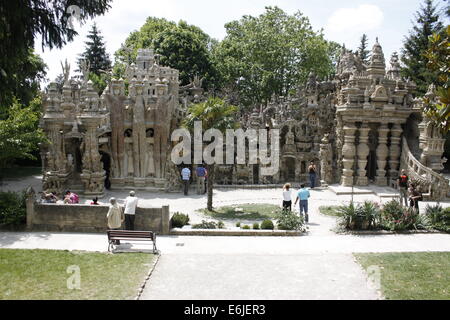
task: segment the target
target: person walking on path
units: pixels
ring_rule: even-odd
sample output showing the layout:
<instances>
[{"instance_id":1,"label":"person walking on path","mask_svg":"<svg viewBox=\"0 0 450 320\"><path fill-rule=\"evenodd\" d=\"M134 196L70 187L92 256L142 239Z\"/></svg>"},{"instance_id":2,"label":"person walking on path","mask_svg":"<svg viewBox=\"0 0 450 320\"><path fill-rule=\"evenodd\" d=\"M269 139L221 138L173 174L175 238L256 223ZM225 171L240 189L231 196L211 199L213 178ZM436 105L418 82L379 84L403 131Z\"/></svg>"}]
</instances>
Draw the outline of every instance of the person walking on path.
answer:
<instances>
[{"instance_id":1,"label":"person walking on path","mask_svg":"<svg viewBox=\"0 0 450 320\"><path fill-rule=\"evenodd\" d=\"M292 211L292 195L291 186L290 184L286 184L283 189L283 210Z\"/></svg>"},{"instance_id":2,"label":"person walking on path","mask_svg":"<svg viewBox=\"0 0 450 320\"><path fill-rule=\"evenodd\" d=\"M197 180L197 194L204 194L205 192L205 187L206 169L202 166L204 165L199 165L196 170Z\"/></svg>"},{"instance_id":3,"label":"person walking on path","mask_svg":"<svg viewBox=\"0 0 450 320\"><path fill-rule=\"evenodd\" d=\"M184 195L186 196L188 195L189 185L191 175L191 171L188 167L184 167L181 172L183 183L184 191Z\"/></svg>"},{"instance_id":4,"label":"person walking on path","mask_svg":"<svg viewBox=\"0 0 450 320\"><path fill-rule=\"evenodd\" d=\"M313 161L311 161L308 169L309 173L309 177L310 181L311 189L313 189L315 188L315 184L317 175L317 170L315 165Z\"/></svg>"},{"instance_id":5,"label":"person walking on path","mask_svg":"<svg viewBox=\"0 0 450 320\"><path fill-rule=\"evenodd\" d=\"M122 209L118 204L115 198L111 198L110 200L110 204L109 209L107 215L107 224L109 229L112 230L118 230L121 228L122 224L125 219L124 214ZM120 245L120 241L115 239L114 244L116 245Z\"/></svg>"},{"instance_id":6,"label":"person walking on path","mask_svg":"<svg viewBox=\"0 0 450 320\"><path fill-rule=\"evenodd\" d=\"M306 188L304 184L303 184L297 195L296 202L295 200L295 205L297 205L297 203L300 199L300 215L303 215L303 211L304 213L305 222L307 223L309 222L308 207L308 200L310 197L310 193Z\"/></svg>"},{"instance_id":7,"label":"person walking on path","mask_svg":"<svg viewBox=\"0 0 450 320\"><path fill-rule=\"evenodd\" d=\"M402 172L398 179L397 184L398 182L398 188L400 195L400 203L402 204L404 203L406 208L408 205L408 186L409 178L406 172L406 170L402 170Z\"/></svg>"},{"instance_id":8,"label":"person walking on path","mask_svg":"<svg viewBox=\"0 0 450 320\"><path fill-rule=\"evenodd\" d=\"M134 226L136 210L138 203L138 199L135 195L135 191L131 191L129 196L125 200L124 206L125 210L125 222L126 230L134 231Z\"/></svg>"}]
</instances>

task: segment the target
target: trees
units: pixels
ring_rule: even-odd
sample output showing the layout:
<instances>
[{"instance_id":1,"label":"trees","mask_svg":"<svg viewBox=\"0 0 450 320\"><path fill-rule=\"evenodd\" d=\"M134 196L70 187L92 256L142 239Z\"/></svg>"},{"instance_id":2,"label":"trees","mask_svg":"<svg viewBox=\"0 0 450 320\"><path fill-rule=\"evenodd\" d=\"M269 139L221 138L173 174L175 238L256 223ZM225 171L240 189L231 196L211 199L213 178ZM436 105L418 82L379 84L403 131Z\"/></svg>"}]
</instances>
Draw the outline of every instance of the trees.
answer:
<instances>
[{"instance_id":1,"label":"trees","mask_svg":"<svg viewBox=\"0 0 450 320\"><path fill-rule=\"evenodd\" d=\"M210 129L215 129L219 130L223 133L228 129L235 129L237 125L235 119L235 115L238 111L238 108L229 104L220 98L210 98L205 102L192 105L189 107L187 115L182 125L193 133L195 122L201 122L203 130L206 131ZM207 164L208 177L207 190L208 196L207 209L212 212L213 208L213 189L215 174L215 164Z\"/></svg>"},{"instance_id":2,"label":"trees","mask_svg":"<svg viewBox=\"0 0 450 320\"><path fill-rule=\"evenodd\" d=\"M448 25L444 33L440 34L435 34L430 37L430 42L429 49L426 51L425 56L428 61L428 67L431 71L436 72L437 76L435 84L438 101L433 101L428 97L425 98L425 111L430 118L441 128L444 133L448 133L450 130L450 63L449 55L450 41L450 25Z\"/></svg>"},{"instance_id":3,"label":"trees","mask_svg":"<svg viewBox=\"0 0 450 320\"><path fill-rule=\"evenodd\" d=\"M211 87L215 85L216 81L216 74L211 57L211 48L214 42L210 37L199 28L181 21L177 24L174 22L159 18L149 17L146 22L139 31L132 32L126 40L123 47L117 51L115 55L118 62L115 66L114 71L116 77L121 75L124 69L123 64L133 62L136 57L137 50L141 48L153 48L156 54L160 54L160 60L161 64L177 69L180 73L180 77L181 85L187 85L197 75L204 79L204 83L206 87Z\"/></svg>"},{"instance_id":4,"label":"trees","mask_svg":"<svg viewBox=\"0 0 450 320\"><path fill-rule=\"evenodd\" d=\"M362 61L367 64L369 60L369 56L370 52L367 48L368 48L368 38L366 34L363 34L360 41L360 45L358 48L357 52Z\"/></svg>"},{"instance_id":5,"label":"trees","mask_svg":"<svg viewBox=\"0 0 450 320\"><path fill-rule=\"evenodd\" d=\"M416 13L415 22L413 29L404 41L404 46L401 52L401 61L403 62L404 66L401 71L403 76L412 80L417 84L417 92L420 96L426 93L428 85L436 80L437 76L435 72L427 68L427 61L424 55L428 47L428 40L430 36L441 31L443 27L435 6L432 0L425 0L423 5L420 10Z\"/></svg>"},{"instance_id":6,"label":"trees","mask_svg":"<svg viewBox=\"0 0 450 320\"><path fill-rule=\"evenodd\" d=\"M100 94L106 88L107 84L107 76L106 72L111 69L112 65L109 55L106 50L105 43L103 42L103 38L95 23L94 23L87 37L89 39L85 43L86 47L84 52L80 56L78 60L78 67L81 71L81 64L82 60L88 61L90 68L90 72L89 79L94 83L94 87Z\"/></svg>"},{"instance_id":7,"label":"trees","mask_svg":"<svg viewBox=\"0 0 450 320\"><path fill-rule=\"evenodd\" d=\"M308 19L299 12L289 15L277 7L266 7L265 13L257 17L245 16L238 21L234 21L226 24L227 36L215 49L214 57L224 84L239 92L241 102L247 106L258 104L267 104L273 95L280 96L286 96L300 83L305 81L311 71L321 77L325 77L333 71L329 45L324 39L322 33L313 31Z\"/></svg>"}]
</instances>

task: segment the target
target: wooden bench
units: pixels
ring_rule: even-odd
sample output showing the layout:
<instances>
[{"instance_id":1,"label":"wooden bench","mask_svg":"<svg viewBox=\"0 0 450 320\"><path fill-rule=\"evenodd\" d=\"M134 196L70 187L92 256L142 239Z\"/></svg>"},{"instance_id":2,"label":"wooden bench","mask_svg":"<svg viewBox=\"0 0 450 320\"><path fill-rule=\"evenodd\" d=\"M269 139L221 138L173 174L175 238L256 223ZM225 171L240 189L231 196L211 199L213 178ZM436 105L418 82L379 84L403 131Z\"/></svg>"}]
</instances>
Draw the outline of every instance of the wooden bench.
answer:
<instances>
[{"instance_id":1,"label":"wooden bench","mask_svg":"<svg viewBox=\"0 0 450 320\"><path fill-rule=\"evenodd\" d=\"M156 234L151 231L138 231L116 230L107 230L108 240L108 251L110 253L115 241L119 240L120 241L153 241L153 253L157 253L156 240Z\"/></svg>"}]
</instances>

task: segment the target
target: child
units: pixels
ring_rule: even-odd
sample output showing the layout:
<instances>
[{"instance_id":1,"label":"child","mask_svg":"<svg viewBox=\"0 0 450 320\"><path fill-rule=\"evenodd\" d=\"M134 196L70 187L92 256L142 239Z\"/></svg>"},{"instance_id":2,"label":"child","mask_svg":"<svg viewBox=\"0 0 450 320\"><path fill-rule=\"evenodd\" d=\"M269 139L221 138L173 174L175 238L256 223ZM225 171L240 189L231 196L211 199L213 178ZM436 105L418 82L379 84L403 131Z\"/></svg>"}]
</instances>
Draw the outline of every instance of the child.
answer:
<instances>
[{"instance_id":1,"label":"child","mask_svg":"<svg viewBox=\"0 0 450 320\"><path fill-rule=\"evenodd\" d=\"M291 186L290 184L286 184L283 188L283 210L285 210L292 211L292 201Z\"/></svg>"}]
</instances>

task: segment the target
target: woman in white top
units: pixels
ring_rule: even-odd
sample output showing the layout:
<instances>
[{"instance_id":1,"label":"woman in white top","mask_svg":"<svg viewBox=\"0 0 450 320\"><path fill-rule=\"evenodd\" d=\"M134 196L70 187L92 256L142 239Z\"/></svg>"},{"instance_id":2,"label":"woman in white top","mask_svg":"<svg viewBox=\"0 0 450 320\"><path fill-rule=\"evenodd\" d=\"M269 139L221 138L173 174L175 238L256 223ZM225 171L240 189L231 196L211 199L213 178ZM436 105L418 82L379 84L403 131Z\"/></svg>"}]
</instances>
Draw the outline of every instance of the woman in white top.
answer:
<instances>
[{"instance_id":1,"label":"woman in white top","mask_svg":"<svg viewBox=\"0 0 450 320\"><path fill-rule=\"evenodd\" d=\"M286 184L283 188L283 210L293 211L292 210L292 199L291 186L290 184Z\"/></svg>"}]
</instances>

